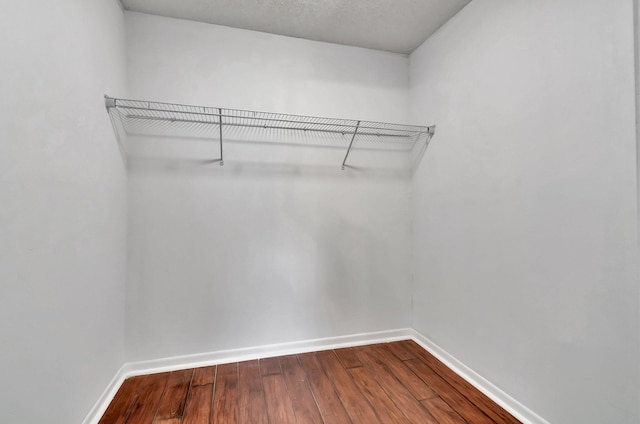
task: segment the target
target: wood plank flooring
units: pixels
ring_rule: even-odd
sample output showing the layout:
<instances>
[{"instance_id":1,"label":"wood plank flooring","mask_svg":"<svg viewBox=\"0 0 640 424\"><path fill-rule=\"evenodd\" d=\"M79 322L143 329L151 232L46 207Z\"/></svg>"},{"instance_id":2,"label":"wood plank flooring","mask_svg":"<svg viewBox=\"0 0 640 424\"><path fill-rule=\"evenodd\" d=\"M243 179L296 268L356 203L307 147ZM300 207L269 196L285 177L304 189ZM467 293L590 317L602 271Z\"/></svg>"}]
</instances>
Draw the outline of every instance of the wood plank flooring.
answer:
<instances>
[{"instance_id":1,"label":"wood plank flooring","mask_svg":"<svg viewBox=\"0 0 640 424\"><path fill-rule=\"evenodd\" d=\"M398 342L272 358L128 378L122 385L99 423L106 424L340 424L432 423L436 424L519 423L516 419L411 340Z\"/></svg>"}]
</instances>

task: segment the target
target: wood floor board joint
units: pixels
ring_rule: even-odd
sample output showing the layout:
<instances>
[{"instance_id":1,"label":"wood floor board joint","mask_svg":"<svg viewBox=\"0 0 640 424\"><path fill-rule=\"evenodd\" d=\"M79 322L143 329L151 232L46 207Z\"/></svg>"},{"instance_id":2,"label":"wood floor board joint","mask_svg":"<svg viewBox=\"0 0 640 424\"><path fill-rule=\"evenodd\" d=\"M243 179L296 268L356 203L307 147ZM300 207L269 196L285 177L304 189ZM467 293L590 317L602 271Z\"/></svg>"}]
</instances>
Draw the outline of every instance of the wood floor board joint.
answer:
<instances>
[{"instance_id":1,"label":"wood floor board joint","mask_svg":"<svg viewBox=\"0 0 640 424\"><path fill-rule=\"evenodd\" d=\"M98 424L190 424L233 423L248 424L350 424L399 423L452 424L519 423L514 417L413 341L402 341L252 360L136 377L124 380Z\"/></svg>"}]
</instances>

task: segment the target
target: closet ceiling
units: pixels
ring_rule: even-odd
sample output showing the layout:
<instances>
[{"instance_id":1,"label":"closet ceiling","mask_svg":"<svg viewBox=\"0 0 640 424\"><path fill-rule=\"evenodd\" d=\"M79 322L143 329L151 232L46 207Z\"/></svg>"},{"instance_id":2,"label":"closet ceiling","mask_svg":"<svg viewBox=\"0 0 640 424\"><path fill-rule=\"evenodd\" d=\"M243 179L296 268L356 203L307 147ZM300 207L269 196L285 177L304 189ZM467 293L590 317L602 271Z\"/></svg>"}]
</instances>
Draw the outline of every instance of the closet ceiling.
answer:
<instances>
[{"instance_id":1,"label":"closet ceiling","mask_svg":"<svg viewBox=\"0 0 640 424\"><path fill-rule=\"evenodd\" d=\"M239 28L307 39L388 51L405 54L410 53L471 0L122 0L124 9L169 17L186 19Z\"/></svg>"}]
</instances>

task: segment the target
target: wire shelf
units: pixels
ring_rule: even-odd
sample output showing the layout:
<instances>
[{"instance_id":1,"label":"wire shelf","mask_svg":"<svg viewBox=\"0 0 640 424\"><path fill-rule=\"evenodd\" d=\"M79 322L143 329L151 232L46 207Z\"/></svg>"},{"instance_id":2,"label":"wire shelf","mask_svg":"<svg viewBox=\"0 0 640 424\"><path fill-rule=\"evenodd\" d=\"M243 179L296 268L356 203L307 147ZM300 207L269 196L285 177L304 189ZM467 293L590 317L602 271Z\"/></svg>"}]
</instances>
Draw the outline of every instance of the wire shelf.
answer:
<instances>
[{"instance_id":1,"label":"wire shelf","mask_svg":"<svg viewBox=\"0 0 640 424\"><path fill-rule=\"evenodd\" d=\"M435 132L435 126L421 126L358 120L319 117L224 108L188 105L115 98L105 96L105 104L116 128L120 127L126 135L150 135L166 137L178 136L213 139L219 142L220 165L224 165L224 156L223 141L235 140L274 141L337 147L342 145L345 149L345 155L342 165L343 170L355 141L362 148L408 152L411 153L421 146L426 147Z\"/></svg>"}]
</instances>

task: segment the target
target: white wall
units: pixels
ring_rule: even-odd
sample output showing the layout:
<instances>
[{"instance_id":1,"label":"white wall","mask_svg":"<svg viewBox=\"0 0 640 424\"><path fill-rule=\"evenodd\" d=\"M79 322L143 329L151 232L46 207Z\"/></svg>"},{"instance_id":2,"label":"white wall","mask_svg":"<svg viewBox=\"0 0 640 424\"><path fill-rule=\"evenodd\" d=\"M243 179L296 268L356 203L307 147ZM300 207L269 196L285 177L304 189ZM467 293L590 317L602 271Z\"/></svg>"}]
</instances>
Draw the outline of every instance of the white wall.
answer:
<instances>
[{"instance_id":1,"label":"white wall","mask_svg":"<svg viewBox=\"0 0 640 424\"><path fill-rule=\"evenodd\" d=\"M0 21L0 232L0 421L15 423L78 423L82 420L124 361L124 311L126 196L125 170L102 99L104 92L125 92L124 20L119 4L114 0L85 2L67 0L63 1L12 2L4 4Z\"/></svg>"},{"instance_id":2,"label":"white wall","mask_svg":"<svg viewBox=\"0 0 640 424\"><path fill-rule=\"evenodd\" d=\"M633 2L594 0L539 1L475 0L410 56L411 110L413 120L433 119L439 130L414 178L415 200L414 268L415 272L414 327L547 420L556 423L637 423L640 419L638 398L640 349L634 110Z\"/></svg>"},{"instance_id":3,"label":"white wall","mask_svg":"<svg viewBox=\"0 0 640 424\"><path fill-rule=\"evenodd\" d=\"M360 171L339 169L346 148L326 148L227 144L224 168L205 160L217 157L217 145L184 140L130 140L129 187L129 287L127 308L128 360L136 360L406 327L410 325L410 180L403 174L370 166ZM408 57L398 55L134 13L126 13L129 77L132 98L214 106L401 122L408 119Z\"/></svg>"}]
</instances>

